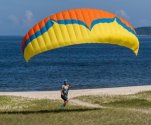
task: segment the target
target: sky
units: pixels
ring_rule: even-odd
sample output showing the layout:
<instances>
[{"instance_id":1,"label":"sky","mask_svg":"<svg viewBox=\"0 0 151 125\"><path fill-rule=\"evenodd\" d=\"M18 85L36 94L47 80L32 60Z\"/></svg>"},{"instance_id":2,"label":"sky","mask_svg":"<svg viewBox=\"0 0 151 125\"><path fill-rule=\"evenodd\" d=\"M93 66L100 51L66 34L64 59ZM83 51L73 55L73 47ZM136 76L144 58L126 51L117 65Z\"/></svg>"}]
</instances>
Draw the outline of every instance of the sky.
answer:
<instances>
[{"instance_id":1,"label":"sky","mask_svg":"<svg viewBox=\"0 0 151 125\"><path fill-rule=\"evenodd\" d=\"M124 18L129 22L135 27L147 26L151 26L151 0L0 0L0 36L3 35L19 35L24 36L29 29L35 24L37 23L44 18L53 14L57 12L69 9L76 8L95 8L104 10L115 13L120 16Z\"/></svg>"}]
</instances>

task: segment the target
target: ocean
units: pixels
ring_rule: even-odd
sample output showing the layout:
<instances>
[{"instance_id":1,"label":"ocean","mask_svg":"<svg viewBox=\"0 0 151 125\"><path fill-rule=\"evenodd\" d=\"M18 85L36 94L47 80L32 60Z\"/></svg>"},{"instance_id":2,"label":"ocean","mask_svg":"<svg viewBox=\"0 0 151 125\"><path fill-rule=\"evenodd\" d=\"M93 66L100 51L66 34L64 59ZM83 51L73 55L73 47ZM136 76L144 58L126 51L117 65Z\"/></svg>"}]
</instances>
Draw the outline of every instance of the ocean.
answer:
<instances>
[{"instance_id":1,"label":"ocean","mask_svg":"<svg viewBox=\"0 0 151 125\"><path fill-rule=\"evenodd\" d=\"M21 42L24 37L12 36L1 36L0 39L0 91L38 91L59 90L65 79L72 85L72 89L102 88L111 87L131 86L142 85L151 85L151 36L143 36L139 37L140 43L140 49L137 57L133 52L129 49L122 47L114 45L98 44L84 44L72 46L65 47L46 52L34 57L27 64L25 61L22 54L20 47Z\"/></svg>"}]
</instances>

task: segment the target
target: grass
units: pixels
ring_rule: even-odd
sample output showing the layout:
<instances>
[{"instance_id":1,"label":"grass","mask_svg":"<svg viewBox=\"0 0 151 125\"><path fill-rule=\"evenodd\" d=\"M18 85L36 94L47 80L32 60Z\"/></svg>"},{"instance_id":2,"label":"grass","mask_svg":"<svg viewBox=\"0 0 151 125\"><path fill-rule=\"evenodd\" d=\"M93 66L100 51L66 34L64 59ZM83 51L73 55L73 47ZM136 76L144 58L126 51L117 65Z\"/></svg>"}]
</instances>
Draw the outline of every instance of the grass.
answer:
<instances>
[{"instance_id":1,"label":"grass","mask_svg":"<svg viewBox=\"0 0 151 125\"><path fill-rule=\"evenodd\" d=\"M82 96L77 98L80 99L80 100L92 103L97 104L104 106L116 107L120 108L119 107L123 108L121 107L127 108L125 107L130 108L137 108L150 109L151 107L151 93L150 91L148 92L142 92L137 94L131 95L123 95L125 96L121 95L117 96L118 95L114 96Z\"/></svg>"},{"instance_id":2,"label":"grass","mask_svg":"<svg viewBox=\"0 0 151 125\"><path fill-rule=\"evenodd\" d=\"M23 113L15 114L2 114L0 115L1 125L63 125L61 124L70 125L128 125L150 125L151 123L151 115L142 114L135 112L123 110L113 109L105 109L103 110L93 110L77 111L71 110L67 112L53 112L39 113L35 113L21 114Z\"/></svg>"},{"instance_id":3,"label":"grass","mask_svg":"<svg viewBox=\"0 0 151 125\"><path fill-rule=\"evenodd\" d=\"M33 112L37 113L51 111L55 112L59 111L62 105L62 101L56 100L40 99L33 99L21 97L9 96L0 96L0 111L1 115L3 113L24 113ZM78 108L80 106L74 106L70 105L65 109L68 110L73 109L74 111L74 108Z\"/></svg>"},{"instance_id":4,"label":"grass","mask_svg":"<svg viewBox=\"0 0 151 125\"><path fill-rule=\"evenodd\" d=\"M62 101L56 100L56 101L44 99L39 100L35 99L31 99L19 97L5 96L0 96L0 125L63 125L61 124L68 125L151 125L151 113L142 112L135 110L127 110L130 109L144 109L148 111L150 110L151 106L151 92L146 92L142 93L139 93L134 95L122 96L88 96L78 97L78 99L92 103L99 104L110 108L99 109L82 107L69 104L65 110L60 110L60 106L62 103Z\"/></svg>"}]
</instances>

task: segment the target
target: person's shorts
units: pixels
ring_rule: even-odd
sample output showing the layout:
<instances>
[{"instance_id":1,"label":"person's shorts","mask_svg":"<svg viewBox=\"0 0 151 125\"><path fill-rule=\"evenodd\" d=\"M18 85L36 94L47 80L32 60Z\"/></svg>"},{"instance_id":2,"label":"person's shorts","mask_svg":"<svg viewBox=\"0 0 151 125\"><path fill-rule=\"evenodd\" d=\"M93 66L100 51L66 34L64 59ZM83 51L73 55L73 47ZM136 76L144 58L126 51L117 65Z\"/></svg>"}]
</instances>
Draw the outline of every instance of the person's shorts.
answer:
<instances>
[{"instance_id":1,"label":"person's shorts","mask_svg":"<svg viewBox=\"0 0 151 125\"><path fill-rule=\"evenodd\" d=\"M61 95L61 98L65 101L69 100L68 99L68 97L64 95Z\"/></svg>"}]
</instances>

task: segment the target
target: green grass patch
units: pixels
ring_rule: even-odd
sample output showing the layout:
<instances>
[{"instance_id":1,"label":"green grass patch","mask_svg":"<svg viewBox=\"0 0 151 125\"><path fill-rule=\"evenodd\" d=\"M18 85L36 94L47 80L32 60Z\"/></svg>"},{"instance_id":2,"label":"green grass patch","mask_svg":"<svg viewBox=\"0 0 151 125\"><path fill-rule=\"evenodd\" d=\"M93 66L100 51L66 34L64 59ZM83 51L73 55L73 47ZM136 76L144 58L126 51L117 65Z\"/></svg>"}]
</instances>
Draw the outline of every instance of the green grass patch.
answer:
<instances>
[{"instance_id":1,"label":"green grass patch","mask_svg":"<svg viewBox=\"0 0 151 125\"><path fill-rule=\"evenodd\" d=\"M137 98L135 99L129 99L125 100L115 101L107 103L105 103L102 105L109 106L124 107L128 107L131 108L129 107L134 108L150 108L151 106L151 102L147 100L143 99L139 99Z\"/></svg>"},{"instance_id":2,"label":"green grass patch","mask_svg":"<svg viewBox=\"0 0 151 125\"><path fill-rule=\"evenodd\" d=\"M58 100L41 99L33 99L20 97L8 96L0 96L0 110L1 114L3 111L3 113L8 112L23 112L21 113L30 112L37 112L37 113L39 112L56 111L56 112L60 110L63 103L62 101ZM78 108L80 106L76 106L68 105L66 109L67 110Z\"/></svg>"},{"instance_id":3,"label":"green grass patch","mask_svg":"<svg viewBox=\"0 0 151 125\"><path fill-rule=\"evenodd\" d=\"M88 96L78 97L78 99L88 102L93 103L99 104L110 108L101 109L89 108L68 104L65 110L61 110L60 107L62 105L62 101L57 100L39 99L41 100L36 99L32 99L19 97L7 96L0 96L0 125L63 125L61 124L70 125L151 125L151 113L147 113L135 110L130 110L131 108L135 109L142 108L148 111L149 111L151 102L150 100L151 92L148 92L144 93L140 93L132 95L124 96Z\"/></svg>"},{"instance_id":4,"label":"green grass patch","mask_svg":"<svg viewBox=\"0 0 151 125\"><path fill-rule=\"evenodd\" d=\"M151 123L151 115L142 113L119 109L85 109L85 110L78 108L77 110L73 110L71 109L67 111L61 111L55 112L51 111L47 112L38 112L33 113L29 112L26 112L26 114L22 113L9 113L1 114L0 112L0 121L1 125L64 125L62 124L69 125L150 125Z\"/></svg>"},{"instance_id":5,"label":"green grass patch","mask_svg":"<svg viewBox=\"0 0 151 125\"><path fill-rule=\"evenodd\" d=\"M83 101L87 101L86 102L98 104L104 106L120 107L135 108L147 108L147 109L151 108L151 92L142 92L140 93L131 95L127 95L105 96L82 96L77 98Z\"/></svg>"}]
</instances>

